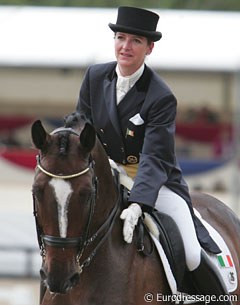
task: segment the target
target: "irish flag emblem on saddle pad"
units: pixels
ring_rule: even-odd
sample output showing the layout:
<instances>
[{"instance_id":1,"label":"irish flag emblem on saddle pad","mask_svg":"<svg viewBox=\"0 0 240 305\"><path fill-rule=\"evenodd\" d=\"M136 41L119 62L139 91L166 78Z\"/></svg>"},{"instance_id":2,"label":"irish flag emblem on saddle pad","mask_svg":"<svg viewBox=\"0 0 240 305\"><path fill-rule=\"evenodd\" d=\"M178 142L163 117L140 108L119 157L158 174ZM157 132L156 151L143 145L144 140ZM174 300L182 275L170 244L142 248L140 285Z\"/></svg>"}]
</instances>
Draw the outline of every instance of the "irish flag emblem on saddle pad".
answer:
<instances>
[{"instance_id":1,"label":"irish flag emblem on saddle pad","mask_svg":"<svg viewBox=\"0 0 240 305\"><path fill-rule=\"evenodd\" d=\"M217 255L218 262L220 266L220 267L227 268L233 267L233 263L232 259L230 255Z\"/></svg>"}]
</instances>

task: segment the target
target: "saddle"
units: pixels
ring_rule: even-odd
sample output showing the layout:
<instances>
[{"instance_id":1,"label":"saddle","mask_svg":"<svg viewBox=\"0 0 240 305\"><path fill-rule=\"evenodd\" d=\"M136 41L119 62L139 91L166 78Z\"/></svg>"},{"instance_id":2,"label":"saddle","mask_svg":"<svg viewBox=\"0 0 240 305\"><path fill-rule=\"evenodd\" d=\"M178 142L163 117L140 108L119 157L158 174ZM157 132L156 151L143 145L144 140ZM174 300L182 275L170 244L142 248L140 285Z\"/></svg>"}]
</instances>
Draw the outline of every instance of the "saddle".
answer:
<instances>
[{"instance_id":1,"label":"saddle","mask_svg":"<svg viewBox=\"0 0 240 305\"><path fill-rule=\"evenodd\" d=\"M176 288L178 292L188 293L189 294L194 293L195 290L191 283L190 274L186 267L186 262L184 248L182 238L180 234L179 230L175 222L171 217L164 213L161 213L157 211L152 211L151 214L144 213L144 217L139 221L138 225L137 232L144 231L139 229L139 225L144 227L145 234L149 234L151 239L157 238L157 240L160 244L166 256L167 261L163 262L164 268L166 268L165 264L169 264L170 270L168 271L165 270L166 273L171 272L175 280L176 284ZM153 221L156 227L155 231L150 228L152 226L151 221ZM153 232L153 234L149 231L154 231L158 232L157 237ZM138 245L141 238L138 233ZM141 252L145 255L144 251Z\"/></svg>"},{"instance_id":2,"label":"saddle","mask_svg":"<svg viewBox=\"0 0 240 305\"><path fill-rule=\"evenodd\" d=\"M166 214L154 211L150 214L145 213L144 219L140 221L140 224L143 220L146 231L144 235L149 234L154 243L163 265L167 279L173 294L196 295L198 292L197 288L194 284L192 277L192 272L189 271L186 266L185 254L182 239L178 228L174 220ZM237 288L238 279L236 269L229 249L225 242L216 230L203 220L198 212L196 210L195 213L201 220L208 229L211 235L222 251L221 253L217 255L207 252L206 255L211 262L213 270L221 277L224 282L229 293L235 291ZM154 229L153 226L157 226Z\"/></svg>"},{"instance_id":3,"label":"saddle","mask_svg":"<svg viewBox=\"0 0 240 305\"><path fill-rule=\"evenodd\" d=\"M154 210L148 213L145 212L142 218L139 219L136 229L136 236L137 234L136 242L138 251L142 253L143 255L148 256L152 254L153 245L149 252L145 251L146 247L147 247L144 243L144 236L148 235L153 244L151 233L152 229L156 232L158 240L163 248L164 253L166 254L167 260L170 266L171 271L175 279L177 286L177 290L180 292L192 292L193 288L189 286L186 265L185 255L182 238L180 234L179 230L175 222L171 217L164 213L160 213L159 211ZM128 201L129 191L126 187L122 186L121 188L122 196L122 209L123 209L128 207ZM153 229L153 225L156 225L155 230Z\"/></svg>"}]
</instances>

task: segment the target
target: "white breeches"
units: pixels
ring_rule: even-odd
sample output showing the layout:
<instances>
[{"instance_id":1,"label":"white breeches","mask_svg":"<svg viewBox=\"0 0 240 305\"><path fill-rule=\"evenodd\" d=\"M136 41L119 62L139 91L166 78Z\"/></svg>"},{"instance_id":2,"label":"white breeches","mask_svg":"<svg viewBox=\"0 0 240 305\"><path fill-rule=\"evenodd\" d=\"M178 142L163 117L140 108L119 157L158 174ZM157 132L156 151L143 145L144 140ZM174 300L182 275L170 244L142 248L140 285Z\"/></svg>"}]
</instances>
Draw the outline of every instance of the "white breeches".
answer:
<instances>
[{"instance_id":1,"label":"white breeches","mask_svg":"<svg viewBox=\"0 0 240 305\"><path fill-rule=\"evenodd\" d=\"M181 234L184 246L187 267L191 271L195 270L199 266L201 258L201 247L198 241L196 234L195 229L190 211L188 206L184 199L177 194L166 187L162 186L159 192L155 207L159 212L162 212L170 216L176 223L178 227Z\"/></svg>"}]
</instances>

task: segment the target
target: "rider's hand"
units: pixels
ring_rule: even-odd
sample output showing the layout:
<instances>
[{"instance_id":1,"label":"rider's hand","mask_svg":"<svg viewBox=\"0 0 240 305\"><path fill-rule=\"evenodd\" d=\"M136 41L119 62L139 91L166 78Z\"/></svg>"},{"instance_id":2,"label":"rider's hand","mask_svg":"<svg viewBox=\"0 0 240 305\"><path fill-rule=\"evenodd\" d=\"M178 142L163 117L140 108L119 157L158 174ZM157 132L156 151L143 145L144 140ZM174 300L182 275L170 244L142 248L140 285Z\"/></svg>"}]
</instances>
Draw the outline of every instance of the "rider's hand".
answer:
<instances>
[{"instance_id":1,"label":"rider's hand","mask_svg":"<svg viewBox=\"0 0 240 305\"><path fill-rule=\"evenodd\" d=\"M141 217L142 213L142 211L140 205L136 203L132 203L128 208L123 210L120 216L121 219L124 220L123 229L123 235L124 239L127 243L131 243L132 242L133 234L134 229L138 221L139 217Z\"/></svg>"}]
</instances>

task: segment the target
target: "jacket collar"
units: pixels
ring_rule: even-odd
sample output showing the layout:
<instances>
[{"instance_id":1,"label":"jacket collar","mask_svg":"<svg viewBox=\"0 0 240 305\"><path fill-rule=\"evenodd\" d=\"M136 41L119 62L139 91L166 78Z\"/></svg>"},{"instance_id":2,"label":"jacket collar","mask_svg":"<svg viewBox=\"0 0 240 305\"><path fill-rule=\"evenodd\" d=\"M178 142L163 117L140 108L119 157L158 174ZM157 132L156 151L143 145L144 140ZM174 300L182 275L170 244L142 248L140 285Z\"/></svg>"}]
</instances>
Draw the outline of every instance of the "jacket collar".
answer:
<instances>
[{"instance_id":1,"label":"jacket collar","mask_svg":"<svg viewBox=\"0 0 240 305\"><path fill-rule=\"evenodd\" d=\"M147 91L150 81L152 73L152 71L145 63L144 71L142 75L136 83L135 85L136 85L138 91ZM115 70L116 68L117 63L115 61L112 65L111 69L107 76L107 77L111 83L114 79L118 78L117 77L117 74Z\"/></svg>"}]
</instances>

